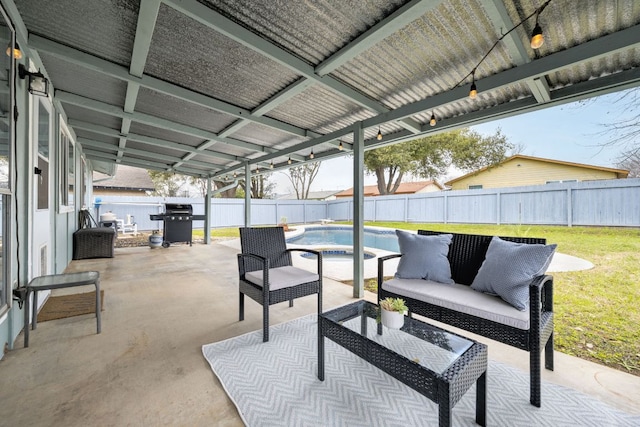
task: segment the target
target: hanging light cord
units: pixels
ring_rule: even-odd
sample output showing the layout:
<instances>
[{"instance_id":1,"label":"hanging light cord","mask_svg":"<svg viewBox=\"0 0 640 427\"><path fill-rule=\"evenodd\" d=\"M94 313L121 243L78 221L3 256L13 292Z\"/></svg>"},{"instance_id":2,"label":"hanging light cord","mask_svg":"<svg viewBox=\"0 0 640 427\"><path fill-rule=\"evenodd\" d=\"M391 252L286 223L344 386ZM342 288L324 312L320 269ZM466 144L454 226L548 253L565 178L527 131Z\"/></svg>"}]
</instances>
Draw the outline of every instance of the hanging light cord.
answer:
<instances>
[{"instance_id":1,"label":"hanging light cord","mask_svg":"<svg viewBox=\"0 0 640 427\"><path fill-rule=\"evenodd\" d=\"M470 76L474 76L475 81L475 73L477 69L484 61L488 56L503 39L512 32L535 15L539 15L547 6L552 0L548 0L529 15L523 19L517 24L505 33L499 38L496 41L487 52L481 59L474 68L457 83L452 89L461 86ZM536 19L537 22L537 16Z\"/></svg>"}]
</instances>

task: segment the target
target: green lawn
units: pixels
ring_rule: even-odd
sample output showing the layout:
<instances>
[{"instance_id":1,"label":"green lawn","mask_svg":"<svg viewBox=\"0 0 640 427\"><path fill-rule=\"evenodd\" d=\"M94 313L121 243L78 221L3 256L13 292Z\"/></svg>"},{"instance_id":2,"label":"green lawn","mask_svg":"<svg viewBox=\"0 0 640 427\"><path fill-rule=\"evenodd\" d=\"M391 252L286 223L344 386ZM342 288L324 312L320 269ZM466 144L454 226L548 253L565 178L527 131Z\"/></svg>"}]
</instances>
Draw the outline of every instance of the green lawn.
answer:
<instances>
[{"instance_id":1,"label":"green lawn","mask_svg":"<svg viewBox=\"0 0 640 427\"><path fill-rule=\"evenodd\" d=\"M621 370L640 376L640 295L640 229L628 228L575 227L448 224L430 224L367 222L366 225L413 230L422 229L492 235L539 237L546 238L548 243L558 243L558 252L586 259L596 266L589 271L554 273L555 347L559 351ZM238 228L212 230L212 237L238 237Z\"/></svg>"}]
</instances>

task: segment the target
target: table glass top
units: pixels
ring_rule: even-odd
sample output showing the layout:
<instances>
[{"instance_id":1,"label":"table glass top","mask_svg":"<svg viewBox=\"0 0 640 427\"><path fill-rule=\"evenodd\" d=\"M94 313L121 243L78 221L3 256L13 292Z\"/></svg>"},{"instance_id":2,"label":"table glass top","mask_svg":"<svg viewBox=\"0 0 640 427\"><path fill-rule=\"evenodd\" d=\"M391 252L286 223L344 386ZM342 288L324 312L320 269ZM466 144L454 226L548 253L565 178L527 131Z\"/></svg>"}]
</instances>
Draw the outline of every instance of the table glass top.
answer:
<instances>
[{"instance_id":1,"label":"table glass top","mask_svg":"<svg viewBox=\"0 0 640 427\"><path fill-rule=\"evenodd\" d=\"M378 335L379 306L365 301L360 301L323 313L322 316L366 337L371 340L420 365L436 373L440 374L447 370L454 362L472 346L475 342L432 325L405 316L404 326L399 331L382 326L382 335Z\"/></svg>"}]
</instances>

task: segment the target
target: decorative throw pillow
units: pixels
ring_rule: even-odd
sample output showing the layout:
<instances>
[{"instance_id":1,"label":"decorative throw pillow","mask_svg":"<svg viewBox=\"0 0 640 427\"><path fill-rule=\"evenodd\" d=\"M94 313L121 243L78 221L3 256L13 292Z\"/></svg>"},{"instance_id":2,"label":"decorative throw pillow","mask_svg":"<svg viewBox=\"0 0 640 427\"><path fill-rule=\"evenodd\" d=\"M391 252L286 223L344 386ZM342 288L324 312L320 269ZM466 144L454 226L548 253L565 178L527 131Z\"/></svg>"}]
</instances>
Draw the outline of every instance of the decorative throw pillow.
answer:
<instances>
[{"instance_id":1,"label":"decorative throw pillow","mask_svg":"<svg viewBox=\"0 0 640 427\"><path fill-rule=\"evenodd\" d=\"M485 259L470 287L477 291L498 295L505 301L521 311L527 310L529 301L529 285L534 278L545 273L551 261L557 245L553 244L549 245L517 243L503 240L494 235L489 245Z\"/></svg>"},{"instance_id":2,"label":"decorative throw pillow","mask_svg":"<svg viewBox=\"0 0 640 427\"><path fill-rule=\"evenodd\" d=\"M406 279L425 279L448 284L454 283L451 277L451 270L449 261L447 257L452 236L451 234L446 234L430 236L426 236L410 233L400 230L396 230L400 249L402 256L399 263L395 277Z\"/></svg>"}]
</instances>

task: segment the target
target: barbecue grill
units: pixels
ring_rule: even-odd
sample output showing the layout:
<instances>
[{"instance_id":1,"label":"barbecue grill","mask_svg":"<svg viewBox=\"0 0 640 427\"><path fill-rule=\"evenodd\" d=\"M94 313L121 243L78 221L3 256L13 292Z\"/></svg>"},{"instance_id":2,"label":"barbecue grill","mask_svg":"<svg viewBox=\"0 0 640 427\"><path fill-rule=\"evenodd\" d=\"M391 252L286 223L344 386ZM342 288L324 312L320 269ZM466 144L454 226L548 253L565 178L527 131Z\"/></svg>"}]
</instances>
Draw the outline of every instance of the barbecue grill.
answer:
<instances>
[{"instance_id":1,"label":"barbecue grill","mask_svg":"<svg viewBox=\"0 0 640 427\"><path fill-rule=\"evenodd\" d=\"M163 237L162 247L169 247L171 243L182 242L189 243L190 247L192 244L192 226L193 220L205 220L204 215L193 215L193 209L191 204L183 204L165 203L165 212L161 214L150 214L150 220L160 220L164 222Z\"/></svg>"}]
</instances>

